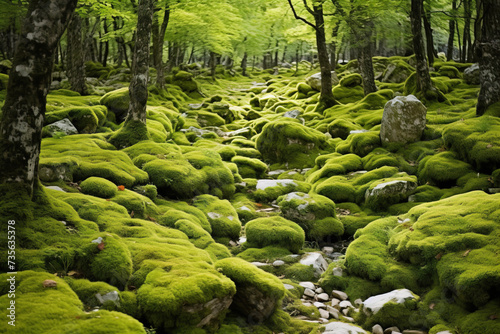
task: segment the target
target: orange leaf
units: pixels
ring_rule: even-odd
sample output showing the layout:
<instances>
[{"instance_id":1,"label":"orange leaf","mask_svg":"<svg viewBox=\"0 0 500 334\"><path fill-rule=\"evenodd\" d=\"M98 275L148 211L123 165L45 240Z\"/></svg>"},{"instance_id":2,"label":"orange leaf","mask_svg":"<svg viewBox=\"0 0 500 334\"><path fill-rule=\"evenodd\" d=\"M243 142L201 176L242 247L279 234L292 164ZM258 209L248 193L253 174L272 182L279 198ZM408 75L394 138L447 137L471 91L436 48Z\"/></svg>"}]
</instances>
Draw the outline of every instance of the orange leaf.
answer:
<instances>
[{"instance_id":1,"label":"orange leaf","mask_svg":"<svg viewBox=\"0 0 500 334\"><path fill-rule=\"evenodd\" d=\"M437 254L435 257L437 260L440 260L442 256L442 253Z\"/></svg>"},{"instance_id":2,"label":"orange leaf","mask_svg":"<svg viewBox=\"0 0 500 334\"><path fill-rule=\"evenodd\" d=\"M125 186L121 185L119 185L118 188L118 190L123 191L125 190Z\"/></svg>"},{"instance_id":3,"label":"orange leaf","mask_svg":"<svg viewBox=\"0 0 500 334\"><path fill-rule=\"evenodd\" d=\"M102 242L97 245L99 246L97 246L100 251L104 250L105 246L104 242Z\"/></svg>"}]
</instances>

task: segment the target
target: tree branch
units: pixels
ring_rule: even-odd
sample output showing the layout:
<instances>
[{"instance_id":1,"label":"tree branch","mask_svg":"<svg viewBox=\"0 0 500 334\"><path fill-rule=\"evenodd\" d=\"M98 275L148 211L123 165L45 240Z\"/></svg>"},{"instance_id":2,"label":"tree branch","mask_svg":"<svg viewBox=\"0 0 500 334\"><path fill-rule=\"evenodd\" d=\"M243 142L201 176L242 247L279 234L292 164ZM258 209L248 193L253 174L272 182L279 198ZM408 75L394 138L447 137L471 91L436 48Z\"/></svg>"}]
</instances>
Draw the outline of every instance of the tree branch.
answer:
<instances>
[{"instance_id":1,"label":"tree branch","mask_svg":"<svg viewBox=\"0 0 500 334\"><path fill-rule=\"evenodd\" d=\"M307 20L299 16L298 16L292 3L291 0L288 0L288 2L291 8L295 18L296 19L300 20L312 27L313 29L317 30L317 26ZM311 10L308 7L306 8L309 10ZM305 0L304 1L305 3Z\"/></svg>"}]
</instances>

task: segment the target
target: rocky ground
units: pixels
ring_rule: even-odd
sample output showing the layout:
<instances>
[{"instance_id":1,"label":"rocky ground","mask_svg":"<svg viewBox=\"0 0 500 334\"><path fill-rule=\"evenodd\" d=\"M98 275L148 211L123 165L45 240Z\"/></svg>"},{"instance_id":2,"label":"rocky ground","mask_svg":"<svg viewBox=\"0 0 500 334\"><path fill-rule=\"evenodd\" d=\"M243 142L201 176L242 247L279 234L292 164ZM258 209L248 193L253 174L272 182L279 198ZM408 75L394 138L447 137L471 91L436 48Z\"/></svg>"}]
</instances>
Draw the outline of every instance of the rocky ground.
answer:
<instances>
[{"instance_id":1,"label":"rocky ground","mask_svg":"<svg viewBox=\"0 0 500 334\"><path fill-rule=\"evenodd\" d=\"M440 102L416 95L413 57L374 58L378 91L364 97L356 60L340 66L335 73L333 93L339 104L324 111L316 111L320 85L317 71L304 61L297 72L288 66L268 71L253 71L248 78L219 66L216 83L196 65L175 70L168 78L165 91L150 85L147 124L149 139L125 148L115 137L128 110L129 69L86 63L87 82L91 95L83 96L69 90L64 71L55 71L49 96L40 159L40 186L33 202L8 185L0 185L0 215L17 221L17 333L319 333L488 334L500 333L500 242L500 105L493 105L484 116L475 117L479 80L477 65L435 61L431 79L443 95ZM9 285L5 275L0 275L0 303L8 302ZM0 73L0 105L4 100L7 75Z\"/></svg>"}]
</instances>

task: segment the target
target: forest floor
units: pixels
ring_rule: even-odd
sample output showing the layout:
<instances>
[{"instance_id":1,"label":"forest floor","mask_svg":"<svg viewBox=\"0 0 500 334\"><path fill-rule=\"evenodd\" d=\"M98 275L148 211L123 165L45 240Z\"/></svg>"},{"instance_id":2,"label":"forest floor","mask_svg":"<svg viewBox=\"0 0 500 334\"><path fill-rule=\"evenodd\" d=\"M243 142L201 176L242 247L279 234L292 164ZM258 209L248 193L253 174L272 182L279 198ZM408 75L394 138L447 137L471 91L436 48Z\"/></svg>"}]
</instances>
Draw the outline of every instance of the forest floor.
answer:
<instances>
[{"instance_id":1,"label":"forest floor","mask_svg":"<svg viewBox=\"0 0 500 334\"><path fill-rule=\"evenodd\" d=\"M436 60L431 79L447 99L436 101L420 98L427 108L425 129L419 140L403 144L381 142L380 133L385 104L395 97L415 93L413 58L409 57L374 58L378 92L364 96L356 61L338 67L333 92L339 104L321 112L314 110L318 100L317 82L305 79L319 71L305 62L296 68L251 72L248 78L218 66L216 81L197 68L175 69L163 91L150 85L147 120L149 140L127 147L116 147L109 143L119 129L128 109L130 70L90 63L86 65L88 97L70 91L63 72L54 72L53 90L49 93L40 160L40 183L33 202L8 185L0 185L2 215L16 221L16 264L17 268L16 331L20 333L320 333L376 333L396 325L402 333L500 333L500 297L500 105L493 105L483 117L474 116L479 86L471 65ZM1 303L8 301L9 286L4 273L0 277ZM0 74L0 107L4 99L7 75ZM3 320L0 330L9 326Z\"/></svg>"}]
</instances>

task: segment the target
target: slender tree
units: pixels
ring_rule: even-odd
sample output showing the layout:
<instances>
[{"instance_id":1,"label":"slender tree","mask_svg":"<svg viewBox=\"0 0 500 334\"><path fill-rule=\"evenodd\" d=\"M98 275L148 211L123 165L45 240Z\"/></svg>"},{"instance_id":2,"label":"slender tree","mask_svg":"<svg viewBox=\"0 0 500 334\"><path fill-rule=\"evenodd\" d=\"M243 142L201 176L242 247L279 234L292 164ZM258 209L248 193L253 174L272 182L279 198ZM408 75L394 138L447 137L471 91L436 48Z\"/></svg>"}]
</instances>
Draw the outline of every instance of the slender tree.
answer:
<instances>
[{"instance_id":1,"label":"slender tree","mask_svg":"<svg viewBox=\"0 0 500 334\"><path fill-rule=\"evenodd\" d=\"M73 15L68 27L67 36L68 43L67 52L67 73L69 82L71 86L71 89L83 95L87 93L85 82L85 76L84 57L81 28L82 28L80 15L76 11Z\"/></svg>"},{"instance_id":2,"label":"slender tree","mask_svg":"<svg viewBox=\"0 0 500 334\"><path fill-rule=\"evenodd\" d=\"M457 5L457 0L452 0L452 16L449 21L449 34L447 50L447 60L452 60L453 58L454 41L455 37L455 29L456 19L453 17L456 15Z\"/></svg>"},{"instance_id":3,"label":"slender tree","mask_svg":"<svg viewBox=\"0 0 500 334\"><path fill-rule=\"evenodd\" d=\"M38 169L42 130L46 108L46 96L49 88L52 68L56 47L76 7L77 0L32 0L29 4L28 12L22 27L22 31L13 63L13 69L10 73L6 98L0 123L0 183L14 183L27 190L31 197L38 178Z\"/></svg>"},{"instance_id":4,"label":"slender tree","mask_svg":"<svg viewBox=\"0 0 500 334\"><path fill-rule=\"evenodd\" d=\"M149 66L150 44L152 25L154 0L140 0L137 8L138 16L133 63L133 74L129 89L130 101L128 111L123 127L110 138L110 142L117 147L121 148L129 146L141 141L149 138L148 132L146 126L146 106L148 98L148 91L147 86L149 78Z\"/></svg>"},{"instance_id":5,"label":"slender tree","mask_svg":"<svg viewBox=\"0 0 500 334\"><path fill-rule=\"evenodd\" d=\"M481 36L481 41L478 46L480 73L480 77L481 87L476 112L478 116L483 115L488 107L495 103L500 102L500 0L483 0L483 6L484 18Z\"/></svg>"},{"instance_id":6,"label":"slender tree","mask_svg":"<svg viewBox=\"0 0 500 334\"><path fill-rule=\"evenodd\" d=\"M170 7L168 2L164 10L164 14L163 19L161 25L159 23L158 16L155 15L152 28L153 34L153 62L157 73L156 84L159 88L164 88L165 80L164 74L163 57L163 45L165 40L165 36L169 21L170 15ZM160 7L155 7L155 11L158 12L160 11Z\"/></svg>"},{"instance_id":7,"label":"slender tree","mask_svg":"<svg viewBox=\"0 0 500 334\"><path fill-rule=\"evenodd\" d=\"M423 40L422 31L422 16L423 0L411 0L411 9L410 14L411 24L411 28L413 36L413 46L417 64L416 65L417 92L418 91L422 92L425 97L429 91L430 92L435 91L430 77Z\"/></svg>"},{"instance_id":8,"label":"slender tree","mask_svg":"<svg viewBox=\"0 0 500 334\"><path fill-rule=\"evenodd\" d=\"M321 111L337 104L332 92L331 69L325 35L323 11L323 5L321 1L313 1L313 8L311 9L306 0L303 0L304 6L309 13L314 17L315 25L304 18L298 16L291 0L287 0L291 8L295 18L302 21L310 26L315 30L317 50L318 50L318 59L321 71L321 89L319 102L316 108L317 111Z\"/></svg>"}]
</instances>

